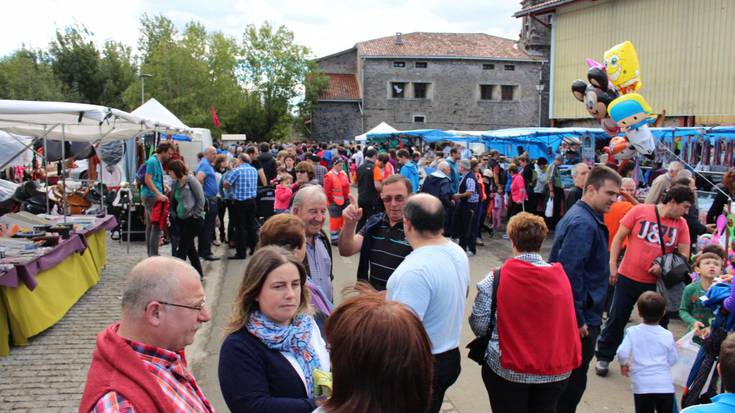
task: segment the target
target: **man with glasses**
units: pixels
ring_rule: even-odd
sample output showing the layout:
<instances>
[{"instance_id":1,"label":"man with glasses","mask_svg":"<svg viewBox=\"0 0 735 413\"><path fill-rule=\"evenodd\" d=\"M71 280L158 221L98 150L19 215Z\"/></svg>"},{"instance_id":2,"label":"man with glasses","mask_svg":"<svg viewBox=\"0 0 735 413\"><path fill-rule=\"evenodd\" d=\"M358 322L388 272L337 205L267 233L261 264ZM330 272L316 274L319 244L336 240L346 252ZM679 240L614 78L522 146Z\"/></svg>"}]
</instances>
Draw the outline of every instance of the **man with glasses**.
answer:
<instances>
[{"instance_id":1,"label":"man with glasses","mask_svg":"<svg viewBox=\"0 0 735 413\"><path fill-rule=\"evenodd\" d=\"M363 216L365 212L350 195L350 204L343 212L344 224L340 233L338 244L340 255L346 257L360 252L360 259L357 274L357 279L367 281L378 290L385 290L388 279L395 269L412 250L411 245L406 241L403 225L403 208L412 191L412 185L406 178L400 175L392 175L383 181L380 197L384 204L385 212L376 214L367 219L365 226L356 235L355 230L358 222Z\"/></svg>"},{"instance_id":2,"label":"man with glasses","mask_svg":"<svg viewBox=\"0 0 735 413\"><path fill-rule=\"evenodd\" d=\"M194 336L201 325L210 319L198 273L188 264L176 258L164 257L151 257L140 262L130 271L122 299L122 315L119 322L111 325L99 333L79 411L92 413L113 412L168 412L181 411L205 413L214 411L188 369L184 354L184 348L193 342Z\"/></svg>"}]
</instances>

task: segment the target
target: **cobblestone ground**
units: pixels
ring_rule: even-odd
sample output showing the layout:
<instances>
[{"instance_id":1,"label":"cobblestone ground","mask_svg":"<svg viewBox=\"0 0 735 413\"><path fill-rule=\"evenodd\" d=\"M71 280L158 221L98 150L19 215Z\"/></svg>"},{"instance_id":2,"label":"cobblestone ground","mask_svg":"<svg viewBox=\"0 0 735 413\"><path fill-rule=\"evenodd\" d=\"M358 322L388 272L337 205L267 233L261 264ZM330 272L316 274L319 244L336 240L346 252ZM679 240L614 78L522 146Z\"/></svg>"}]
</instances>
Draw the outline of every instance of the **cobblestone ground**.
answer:
<instances>
[{"instance_id":1,"label":"cobblestone ground","mask_svg":"<svg viewBox=\"0 0 735 413\"><path fill-rule=\"evenodd\" d=\"M119 318L121 294L125 277L130 268L145 256L145 245L141 243L132 243L128 254L126 246L108 238L107 247L108 260L100 281L84 295L59 323L31 339L28 346L11 348L9 357L0 359L0 411L17 413L24 412L75 412L78 407L95 343L96 334L107 325Z\"/></svg>"}]
</instances>

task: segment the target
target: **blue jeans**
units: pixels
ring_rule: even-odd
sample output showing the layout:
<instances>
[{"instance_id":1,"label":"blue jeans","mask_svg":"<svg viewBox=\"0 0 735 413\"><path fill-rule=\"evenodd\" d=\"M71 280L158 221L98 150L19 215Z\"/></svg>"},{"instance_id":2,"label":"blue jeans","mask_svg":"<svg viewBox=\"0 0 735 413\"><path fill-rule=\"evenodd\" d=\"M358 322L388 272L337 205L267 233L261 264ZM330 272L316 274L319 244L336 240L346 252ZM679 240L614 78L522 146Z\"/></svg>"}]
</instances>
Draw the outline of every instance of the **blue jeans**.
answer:
<instances>
[{"instance_id":1,"label":"blue jeans","mask_svg":"<svg viewBox=\"0 0 735 413\"><path fill-rule=\"evenodd\" d=\"M597 342L596 359L610 362L614 359L617 349L622 342L624 335L624 331L637 300L641 294L647 291L656 291L656 284L641 283L628 278L619 273L617 281L615 285L611 306L608 314L608 318L601 332ZM662 327L667 328L669 319L666 314L659 323Z\"/></svg>"}]
</instances>

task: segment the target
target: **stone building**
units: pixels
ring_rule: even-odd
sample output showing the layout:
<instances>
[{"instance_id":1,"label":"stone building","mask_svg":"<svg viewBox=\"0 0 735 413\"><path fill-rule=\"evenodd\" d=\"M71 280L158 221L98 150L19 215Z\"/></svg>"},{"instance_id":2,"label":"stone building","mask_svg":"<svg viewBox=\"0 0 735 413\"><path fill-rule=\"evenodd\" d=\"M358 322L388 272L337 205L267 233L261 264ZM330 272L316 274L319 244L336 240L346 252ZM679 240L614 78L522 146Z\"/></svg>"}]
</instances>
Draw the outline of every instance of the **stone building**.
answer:
<instances>
[{"instance_id":1,"label":"stone building","mask_svg":"<svg viewBox=\"0 0 735 413\"><path fill-rule=\"evenodd\" d=\"M540 95L538 89L545 61L543 55L533 54L519 47L516 41L480 33L397 33L396 35L357 43L353 48L317 59L320 70L329 77L329 85L320 98L312 119L312 137L324 141L340 141L354 137L374 127L383 121L400 130L418 129L479 130L535 126L545 122L539 111Z\"/></svg>"}]
</instances>

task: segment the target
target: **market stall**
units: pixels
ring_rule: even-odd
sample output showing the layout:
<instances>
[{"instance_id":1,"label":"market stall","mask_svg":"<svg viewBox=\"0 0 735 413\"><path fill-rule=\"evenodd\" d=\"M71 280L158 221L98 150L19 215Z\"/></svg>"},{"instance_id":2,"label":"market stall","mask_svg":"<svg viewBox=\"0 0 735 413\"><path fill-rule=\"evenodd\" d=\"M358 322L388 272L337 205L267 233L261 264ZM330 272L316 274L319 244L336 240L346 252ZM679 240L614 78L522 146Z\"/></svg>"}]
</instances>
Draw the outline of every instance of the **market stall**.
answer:
<instances>
[{"instance_id":1,"label":"market stall","mask_svg":"<svg viewBox=\"0 0 735 413\"><path fill-rule=\"evenodd\" d=\"M59 212L64 215L51 216L47 215L37 216L24 212L0 216L0 241L0 356L8 354L10 341L17 345L27 344L29 338L57 323L85 292L98 282L106 259L106 231L118 225L114 216L107 215L95 216L70 216L67 208L70 195L66 179L65 162L60 162L62 189ZM116 109L92 105L61 102L40 102L0 100L0 131L31 137L22 142L18 151L4 158L0 170L18 159L35 144L43 143L43 153L47 154L48 141L60 141L60 160L67 159L68 141L79 142L96 148L103 143L116 140L126 140L145 132L168 132L181 135L191 132L161 120L132 115Z\"/></svg>"}]
</instances>

